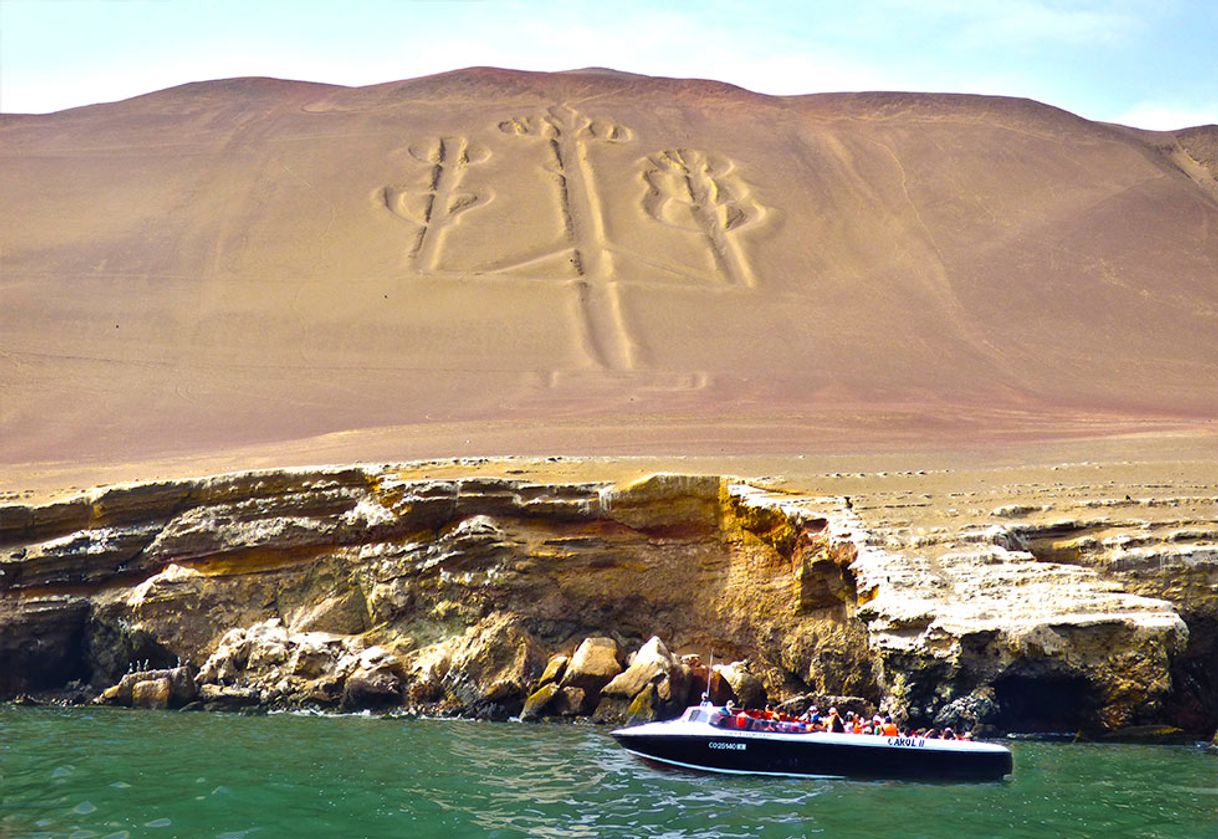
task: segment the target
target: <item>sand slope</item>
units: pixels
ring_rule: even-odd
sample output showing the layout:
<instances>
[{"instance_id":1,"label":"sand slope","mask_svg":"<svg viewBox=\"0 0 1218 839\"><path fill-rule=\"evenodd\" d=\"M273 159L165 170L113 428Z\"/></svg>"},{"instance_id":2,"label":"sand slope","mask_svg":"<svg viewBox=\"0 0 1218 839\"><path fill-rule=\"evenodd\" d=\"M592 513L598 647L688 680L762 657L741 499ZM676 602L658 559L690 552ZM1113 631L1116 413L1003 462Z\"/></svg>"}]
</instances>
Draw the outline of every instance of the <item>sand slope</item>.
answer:
<instances>
[{"instance_id":1,"label":"sand slope","mask_svg":"<svg viewBox=\"0 0 1218 839\"><path fill-rule=\"evenodd\" d=\"M771 98L713 82L656 79L599 71L544 74L475 69L359 89L261 79L207 82L47 116L0 115L0 464L63 461L105 462L273 446L318 435L348 434L331 459L361 457L366 439L410 457L468 447L499 451L778 451L894 438L939 441L1207 423L1218 412L1218 127L1159 134L1095 123L1031 101L987 97L884 93Z\"/></svg>"}]
</instances>

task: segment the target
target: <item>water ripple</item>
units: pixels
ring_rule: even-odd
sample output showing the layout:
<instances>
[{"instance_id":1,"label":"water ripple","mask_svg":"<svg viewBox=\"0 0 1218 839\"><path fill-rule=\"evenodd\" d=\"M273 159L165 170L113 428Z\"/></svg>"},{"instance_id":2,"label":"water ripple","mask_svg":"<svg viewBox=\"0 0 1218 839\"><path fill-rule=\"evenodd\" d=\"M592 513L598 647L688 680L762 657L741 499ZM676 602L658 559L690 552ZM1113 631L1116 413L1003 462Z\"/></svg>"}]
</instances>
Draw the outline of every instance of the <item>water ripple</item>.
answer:
<instances>
[{"instance_id":1,"label":"water ripple","mask_svg":"<svg viewBox=\"0 0 1218 839\"><path fill-rule=\"evenodd\" d=\"M924 836L984 835L997 837L1110 835L1181 839L1218 836L1212 756L1191 749L1016 743L1017 773L1009 783L968 785L852 782L716 776L654 769L625 754L602 730L579 726L474 723L432 720L384 720L367 716L323 717L284 714L264 717L0 708L0 727L6 738L0 789L0 836L194 836L224 839L317 835L486 835L500 837L657 837Z\"/></svg>"}]
</instances>

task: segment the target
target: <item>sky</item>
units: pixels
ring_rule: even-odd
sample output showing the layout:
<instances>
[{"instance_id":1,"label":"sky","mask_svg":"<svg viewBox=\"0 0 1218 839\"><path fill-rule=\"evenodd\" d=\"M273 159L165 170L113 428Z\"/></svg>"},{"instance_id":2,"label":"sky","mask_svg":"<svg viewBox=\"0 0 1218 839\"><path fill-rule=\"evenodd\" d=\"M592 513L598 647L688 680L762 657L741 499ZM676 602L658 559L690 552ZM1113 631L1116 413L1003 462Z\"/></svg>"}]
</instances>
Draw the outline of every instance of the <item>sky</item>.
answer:
<instances>
[{"instance_id":1,"label":"sky","mask_svg":"<svg viewBox=\"0 0 1218 839\"><path fill-rule=\"evenodd\" d=\"M1161 130L1218 122L1218 0L773 0L670 0L666 3L625 0L224 0L0 0L0 113L40 113L129 97L191 81L259 75L357 86L409 78L470 66L493 66L550 71L596 66L652 75L719 79L765 94L794 94L851 90L890 90L983 93L1034 98L1090 118Z\"/></svg>"}]
</instances>

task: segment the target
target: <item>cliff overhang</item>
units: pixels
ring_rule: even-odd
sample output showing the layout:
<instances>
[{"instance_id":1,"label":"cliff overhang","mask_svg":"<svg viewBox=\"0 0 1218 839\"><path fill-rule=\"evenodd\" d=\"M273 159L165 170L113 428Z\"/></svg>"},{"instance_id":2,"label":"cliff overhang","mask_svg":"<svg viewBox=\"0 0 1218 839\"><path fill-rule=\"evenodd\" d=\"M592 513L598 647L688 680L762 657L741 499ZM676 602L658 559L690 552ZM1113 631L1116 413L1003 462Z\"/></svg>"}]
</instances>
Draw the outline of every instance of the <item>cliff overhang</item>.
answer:
<instances>
[{"instance_id":1,"label":"cliff overhang","mask_svg":"<svg viewBox=\"0 0 1218 839\"><path fill-rule=\"evenodd\" d=\"M697 676L680 672L693 652L739 661L775 701L801 695L852 696L916 722L986 730L1113 730L1169 722L1198 732L1214 725L1214 686L1189 676L1212 650L1213 601L1173 603L1171 585L1135 587L1059 551L1063 531L1041 532L1012 521L955 534L953 543L893 535L865 520L848 497L794 495L761 482L706 475L659 474L630 484L537 482L485 475L419 480L389 466L275 470L103 488L46 504L0 506L0 696L59 690L75 682L125 705L137 694L168 706L199 700L212 707L412 707L432 712L504 717L520 713L557 657L571 657L588 637L612 639L623 671L633 664L620 656L654 636L651 671L618 681L621 713L646 692L652 715L670 714ZM565 685L568 710L593 711L586 686ZM1209 586L1215 563L1190 553L1193 575ZM184 689L177 665L187 667L195 692ZM1123 565L1133 563L1130 546L1118 547ZM125 678L131 671L157 671L147 678Z\"/></svg>"}]
</instances>

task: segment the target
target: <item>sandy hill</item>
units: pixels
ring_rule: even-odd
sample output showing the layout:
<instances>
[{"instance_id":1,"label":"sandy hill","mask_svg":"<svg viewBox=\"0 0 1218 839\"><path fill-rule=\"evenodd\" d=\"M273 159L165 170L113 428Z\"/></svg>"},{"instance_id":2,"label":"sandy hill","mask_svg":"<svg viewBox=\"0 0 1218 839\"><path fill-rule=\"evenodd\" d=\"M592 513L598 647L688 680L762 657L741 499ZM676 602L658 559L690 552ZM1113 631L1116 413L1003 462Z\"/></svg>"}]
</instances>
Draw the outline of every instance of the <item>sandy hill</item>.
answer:
<instances>
[{"instance_id":1,"label":"sandy hill","mask_svg":"<svg viewBox=\"0 0 1218 839\"><path fill-rule=\"evenodd\" d=\"M325 435L327 459L466 451L781 451L891 439L941 440L1202 424L1218 414L1218 126L1162 134L1091 122L1037 102L990 97L886 93L767 97L715 82L648 78L596 69L550 74L474 69L357 89L265 79L210 81L46 116L0 115L0 466L55 461L110 462L247 447L248 452Z\"/></svg>"}]
</instances>

